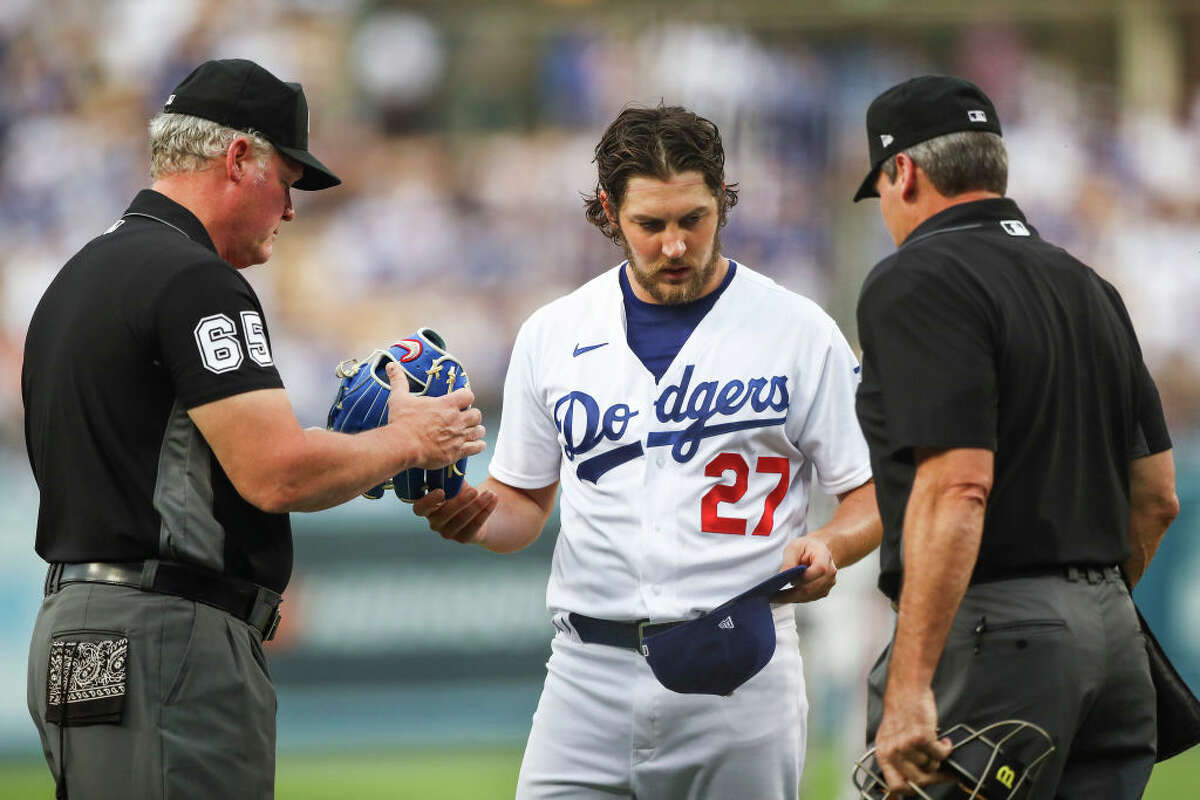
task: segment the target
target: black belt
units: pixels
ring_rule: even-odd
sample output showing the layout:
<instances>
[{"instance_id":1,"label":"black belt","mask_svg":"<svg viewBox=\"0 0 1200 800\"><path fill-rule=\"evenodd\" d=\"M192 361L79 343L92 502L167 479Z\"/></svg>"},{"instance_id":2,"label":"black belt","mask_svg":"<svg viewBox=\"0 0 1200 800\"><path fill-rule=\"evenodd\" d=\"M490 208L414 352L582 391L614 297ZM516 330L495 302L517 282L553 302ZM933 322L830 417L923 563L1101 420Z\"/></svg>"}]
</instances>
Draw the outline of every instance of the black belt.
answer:
<instances>
[{"instance_id":1,"label":"black belt","mask_svg":"<svg viewBox=\"0 0 1200 800\"><path fill-rule=\"evenodd\" d=\"M250 582L183 564L148 560L143 562L123 562L55 563L50 565L45 584L45 593L48 597L67 583L95 583L126 586L152 592L176 596L215 607L226 611L261 632L263 641L269 641L274 637L281 617L278 611L282 598L278 593Z\"/></svg>"},{"instance_id":2,"label":"black belt","mask_svg":"<svg viewBox=\"0 0 1200 800\"><path fill-rule=\"evenodd\" d=\"M1121 580L1120 567L1116 565L1072 564L1070 565L1049 565L1012 569L975 578L971 581L972 585L1012 579L1034 577L1060 576L1072 581L1082 580L1093 584L1112 579Z\"/></svg>"},{"instance_id":3,"label":"black belt","mask_svg":"<svg viewBox=\"0 0 1200 800\"><path fill-rule=\"evenodd\" d=\"M651 623L647 620L637 621L617 621L594 618L571 612L568 616L569 621L581 640L586 643L600 644L642 651L642 638L670 629L682 622Z\"/></svg>"},{"instance_id":4,"label":"black belt","mask_svg":"<svg viewBox=\"0 0 1200 800\"><path fill-rule=\"evenodd\" d=\"M1036 577L1063 577L1072 582L1084 581L1090 584L1097 584L1107 580L1124 582L1124 578L1119 565L1052 565L1012 570L973 579L971 585L985 584L1003 580ZM893 610L898 610L898 598L890 598Z\"/></svg>"},{"instance_id":5,"label":"black belt","mask_svg":"<svg viewBox=\"0 0 1200 800\"><path fill-rule=\"evenodd\" d=\"M1115 565L1098 566L1088 565L1070 565L1060 568L1069 581L1085 580L1088 584L1096 584L1107 580L1118 581L1124 581L1123 575L1119 566Z\"/></svg>"}]
</instances>

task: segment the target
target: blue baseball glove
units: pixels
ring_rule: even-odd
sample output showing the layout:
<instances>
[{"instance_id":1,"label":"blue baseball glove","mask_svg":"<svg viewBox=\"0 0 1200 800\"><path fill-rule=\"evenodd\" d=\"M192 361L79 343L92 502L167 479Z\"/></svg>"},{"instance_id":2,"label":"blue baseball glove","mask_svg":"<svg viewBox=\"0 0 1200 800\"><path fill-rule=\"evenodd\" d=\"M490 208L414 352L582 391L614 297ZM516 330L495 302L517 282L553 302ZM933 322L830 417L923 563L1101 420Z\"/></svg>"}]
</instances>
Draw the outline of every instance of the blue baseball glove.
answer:
<instances>
[{"instance_id":1,"label":"blue baseball glove","mask_svg":"<svg viewBox=\"0 0 1200 800\"><path fill-rule=\"evenodd\" d=\"M429 396L442 396L470 384L468 376L459 359L445 351L445 341L430 328L422 328L411 338L394 345L407 347L410 351L398 360L409 376L412 393ZM434 489L443 489L447 499L454 497L460 490L464 480L467 457L438 470L410 469L395 476L393 486L396 496L404 502L413 502Z\"/></svg>"},{"instance_id":2,"label":"blue baseball glove","mask_svg":"<svg viewBox=\"0 0 1200 800\"><path fill-rule=\"evenodd\" d=\"M410 391L418 395L441 396L470 383L459 360L446 352L443 338L430 328L421 328L411 337L398 341L386 350L375 350L362 361L352 358L340 363L334 373L341 380L327 419L327 429L347 433L355 433L386 425L388 418L388 403L390 384L386 371L388 362L396 361L407 376ZM449 499L461 488L467 458L440 470L411 469L365 492L364 497L380 499L388 488L393 488L400 499L410 503L434 488L444 488Z\"/></svg>"}]
</instances>

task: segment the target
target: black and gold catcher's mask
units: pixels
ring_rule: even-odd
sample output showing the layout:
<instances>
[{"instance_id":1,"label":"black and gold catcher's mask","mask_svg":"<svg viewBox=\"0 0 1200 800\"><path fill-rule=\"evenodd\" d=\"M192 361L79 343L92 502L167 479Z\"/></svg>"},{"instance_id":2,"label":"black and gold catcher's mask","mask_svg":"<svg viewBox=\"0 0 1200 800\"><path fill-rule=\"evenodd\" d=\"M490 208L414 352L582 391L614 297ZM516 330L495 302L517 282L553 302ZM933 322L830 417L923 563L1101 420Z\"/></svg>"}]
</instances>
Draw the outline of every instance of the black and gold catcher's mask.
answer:
<instances>
[{"instance_id":1,"label":"black and gold catcher's mask","mask_svg":"<svg viewBox=\"0 0 1200 800\"><path fill-rule=\"evenodd\" d=\"M951 739L953 750L942 765L941 771L955 787L950 796L970 800L1021 800L1028 796L1038 776L1055 747L1051 736L1042 728L1030 722L1019 720L1006 720L990 724L978 730L964 724L956 725L940 735ZM888 800L892 798L872 748L856 762L852 775L854 785L863 800ZM934 800L934 786L938 797L944 796L943 784L918 788L910 782L909 789L918 797Z\"/></svg>"}]
</instances>

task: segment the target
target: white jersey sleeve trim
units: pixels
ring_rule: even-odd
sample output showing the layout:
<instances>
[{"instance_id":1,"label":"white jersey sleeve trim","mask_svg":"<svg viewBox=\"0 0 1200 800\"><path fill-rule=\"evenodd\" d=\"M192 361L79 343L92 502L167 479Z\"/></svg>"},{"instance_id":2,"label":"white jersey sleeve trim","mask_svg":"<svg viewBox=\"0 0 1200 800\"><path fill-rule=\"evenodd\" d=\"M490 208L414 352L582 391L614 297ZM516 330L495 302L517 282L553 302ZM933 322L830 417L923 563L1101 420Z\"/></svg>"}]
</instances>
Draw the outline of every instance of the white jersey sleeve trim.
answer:
<instances>
[{"instance_id":1,"label":"white jersey sleeve trim","mask_svg":"<svg viewBox=\"0 0 1200 800\"><path fill-rule=\"evenodd\" d=\"M534 476L522 475L512 472L492 463L489 467L489 474L495 480L508 486L519 489L530 490L542 489L554 484L560 479L557 471L548 479Z\"/></svg>"},{"instance_id":2,"label":"white jersey sleeve trim","mask_svg":"<svg viewBox=\"0 0 1200 800\"><path fill-rule=\"evenodd\" d=\"M830 495L838 495L855 489L867 483L874 475L869 463L859 470L851 477L839 482L831 484L826 484L820 481L818 483L824 493Z\"/></svg>"}]
</instances>

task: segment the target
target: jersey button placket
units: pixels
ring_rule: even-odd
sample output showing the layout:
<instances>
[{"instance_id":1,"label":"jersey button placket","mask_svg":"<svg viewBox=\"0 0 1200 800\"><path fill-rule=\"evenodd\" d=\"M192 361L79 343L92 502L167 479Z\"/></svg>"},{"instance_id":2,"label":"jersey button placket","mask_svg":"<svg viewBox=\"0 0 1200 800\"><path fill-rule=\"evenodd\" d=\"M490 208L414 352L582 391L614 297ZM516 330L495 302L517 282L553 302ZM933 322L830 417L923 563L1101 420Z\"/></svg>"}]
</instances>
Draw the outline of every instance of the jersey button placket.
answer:
<instances>
[{"instance_id":1,"label":"jersey button placket","mask_svg":"<svg viewBox=\"0 0 1200 800\"><path fill-rule=\"evenodd\" d=\"M664 579L662 560L665 534L669 532L669 481L671 476L665 469L667 461L662 448L649 448L644 464L643 497L643 529L645 536L642 543L644 553L641 563L641 585L645 605L652 619L660 619L664 609ZM663 688L644 661L634 691L638 699L634 727L634 746L633 761L635 768L652 758L657 751L660 740L660 707Z\"/></svg>"},{"instance_id":2,"label":"jersey button placket","mask_svg":"<svg viewBox=\"0 0 1200 800\"><path fill-rule=\"evenodd\" d=\"M642 585L644 596L652 618L662 611L663 590L661 568L661 553L664 546L664 534L667 529L668 510L664 508L668 476L663 469L666 464L665 456L659 448L657 453L653 448L645 461L644 483L646 494L644 529L646 533L644 548L646 556L643 560Z\"/></svg>"}]
</instances>

